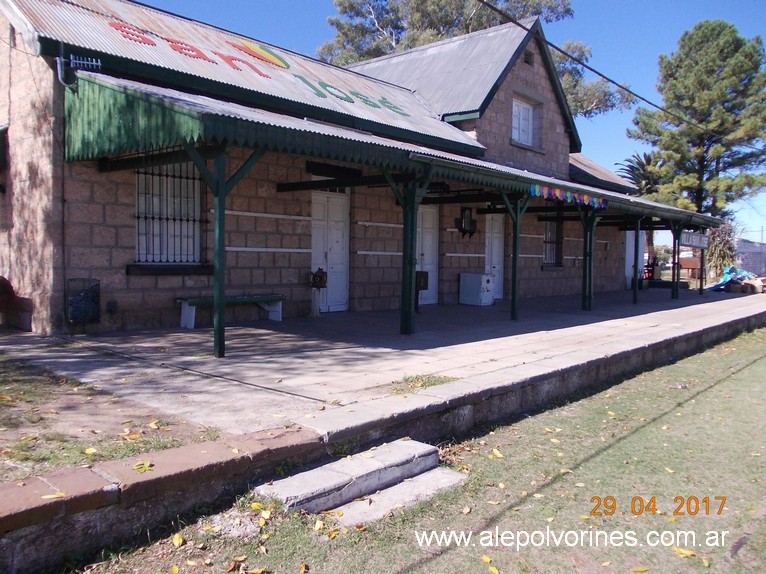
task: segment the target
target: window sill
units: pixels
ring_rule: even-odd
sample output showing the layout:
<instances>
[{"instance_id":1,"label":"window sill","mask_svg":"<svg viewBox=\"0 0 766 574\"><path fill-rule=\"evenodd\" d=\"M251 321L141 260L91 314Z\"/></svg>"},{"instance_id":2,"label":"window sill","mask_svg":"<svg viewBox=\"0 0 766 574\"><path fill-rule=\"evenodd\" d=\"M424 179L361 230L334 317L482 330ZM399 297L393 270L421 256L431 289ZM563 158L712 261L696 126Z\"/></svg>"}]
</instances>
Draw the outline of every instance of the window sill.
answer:
<instances>
[{"instance_id":1,"label":"window sill","mask_svg":"<svg viewBox=\"0 0 766 574\"><path fill-rule=\"evenodd\" d=\"M543 264L541 267L541 271L546 272L552 272L560 270L564 268L564 264Z\"/></svg>"},{"instance_id":2,"label":"window sill","mask_svg":"<svg viewBox=\"0 0 766 574\"><path fill-rule=\"evenodd\" d=\"M126 266L126 275L131 276L211 276L215 273L213 265L205 264L181 265L165 264L131 264Z\"/></svg>"},{"instance_id":3,"label":"window sill","mask_svg":"<svg viewBox=\"0 0 766 574\"><path fill-rule=\"evenodd\" d=\"M535 153L543 155L546 153L545 149L541 147L530 145L525 144L511 139L509 143L511 146Z\"/></svg>"}]
</instances>

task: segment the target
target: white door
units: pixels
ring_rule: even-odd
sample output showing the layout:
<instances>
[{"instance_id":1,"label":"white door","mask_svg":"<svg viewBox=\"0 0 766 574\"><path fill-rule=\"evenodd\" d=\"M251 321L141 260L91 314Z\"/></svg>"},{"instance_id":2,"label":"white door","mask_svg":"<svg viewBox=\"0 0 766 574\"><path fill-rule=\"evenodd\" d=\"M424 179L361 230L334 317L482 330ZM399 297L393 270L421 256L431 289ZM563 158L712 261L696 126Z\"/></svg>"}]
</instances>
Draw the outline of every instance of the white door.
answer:
<instances>
[{"instance_id":1,"label":"white door","mask_svg":"<svg viewBox=\"0 0 766 574\"><path fill-rule=\"evenodd\" d=\"M504 295L503 291L504 275L504 215L496 214L486 215L486 243L485 274L489 274L494 276L494 290L493 295L494 299L502 299Z\"/></svg>"},{"instance_id":2,"label":"white door","mask_svg":"<svg viewBox=\"0 0 766 574\"><path fill-rule=\"evenodd\" d=\"M320 267L328 272L327 288L320 290L320 310L324 312L345 311L349 308L349 216L350 206L348 193L329 193L317 191L312 193L312 271L316 271Z\"/></svg>"},{"instance_id":3,"label":"white door","mask_svg":"<svg viewBox=\"0 0 766 574\"><path fill-rule=\"evenodd\" d=\"M420 292L419 304L436 304L438 300L438 231L439 215L438 206L420 206L418 210L417 239L417 263L416 270L428 272L428 289Z\"/></svg>"}]
</instances>

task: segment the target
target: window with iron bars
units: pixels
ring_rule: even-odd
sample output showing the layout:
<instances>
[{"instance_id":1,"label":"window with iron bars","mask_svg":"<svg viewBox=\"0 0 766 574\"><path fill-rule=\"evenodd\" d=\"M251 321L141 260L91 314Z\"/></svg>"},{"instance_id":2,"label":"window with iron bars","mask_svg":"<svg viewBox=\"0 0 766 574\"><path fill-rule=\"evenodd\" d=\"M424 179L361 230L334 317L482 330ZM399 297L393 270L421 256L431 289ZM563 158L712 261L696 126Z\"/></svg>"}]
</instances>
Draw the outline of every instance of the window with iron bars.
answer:
<instances>
[{"instance_id":1,"label":"window with iron bars","mask_svg":"<svg viewBox=\"0 0 766 574\"><path fill-rule=\"evenodd\" d=\"M556 220L549 220L544 222L544 229L543 244L544 250L543 257L545 266L559 266L563 265L563 221L559 214L555 214Z\"/></svg>"},{"instance_id":2,"label":"window with iron bars","mask_svg":"<svg viewBox=\"0 0 766 574\"><path fill-rule=\"evenodd\" d=\"M150 166L136 170L137 203L136 210L136 262L150 264L198 264L202 262L203 252L203 216L204 210L201 180L192 162L156 166Z\"/></svg>"}]
</instances>

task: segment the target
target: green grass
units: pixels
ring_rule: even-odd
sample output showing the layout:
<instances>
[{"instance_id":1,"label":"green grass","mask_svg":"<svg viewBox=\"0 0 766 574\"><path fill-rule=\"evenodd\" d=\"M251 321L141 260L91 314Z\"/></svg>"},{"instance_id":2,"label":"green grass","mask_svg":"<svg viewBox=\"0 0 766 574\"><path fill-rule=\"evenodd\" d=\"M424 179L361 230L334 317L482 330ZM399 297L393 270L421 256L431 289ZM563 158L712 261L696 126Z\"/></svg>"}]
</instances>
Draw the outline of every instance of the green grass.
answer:
<instances>
[{"instance_id":1,"label":"green grass","mask_svg":"<svg viewBox=\"0 0 766 574\"><path fill-rule=\"evenodd\" d=\"M456 381L458 379L454 377L436 375L428 374L422 375L406 376L400 381L394 381L393 394L407 394L415 392L419 390Z\"/></svg>"},{"instance_id":2,"label":"green grass","mask_svg":"<svg viewBox=\"0 0 766 574\"><path fill-rule=\"evenodd\" d=\"M114 398L76 380L65 378L25 362L0 355L0 481L6 482L24 479L32 475L43 475L63 467L78 467L102 461L119 459L199 441L216 440L221 437L221 430L215 427L192 428L169 416L151 420L140 411L123 411L122 404L114 405ZM58 425L59 414L57 401L66 397L73 399L67 406L69 416L77 409L81 409L82 424L87 426L88 414L94 408L98 408L100 414L122 423L120 429L130 428L129 432L109 432L95 431L91 434ZM100 404L94 407L96 399Z\"/></svg>"}]
</instances>

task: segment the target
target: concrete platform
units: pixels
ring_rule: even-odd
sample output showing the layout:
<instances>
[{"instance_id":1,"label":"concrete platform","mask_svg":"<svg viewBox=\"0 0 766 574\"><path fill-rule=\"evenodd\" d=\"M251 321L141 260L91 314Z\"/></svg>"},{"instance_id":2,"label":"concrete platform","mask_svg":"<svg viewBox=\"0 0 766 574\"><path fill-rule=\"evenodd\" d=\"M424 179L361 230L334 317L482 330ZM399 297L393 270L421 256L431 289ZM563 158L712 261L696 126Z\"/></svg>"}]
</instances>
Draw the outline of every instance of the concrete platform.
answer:
<instances>
[{"instance_id":1,"label":"concrete platform","mask_svg":"<svg viewBox=\"0 0 766 574\"><path fill-rule=\"evenodd\" d=\"M198 423L219 428L226 434L198 456L172 449L153 455L155 480L139 480L119 470L135 460L107 463L100 468L65 471L44 483L86 485L51 503L32 492L23 508L8 496L0 497L0 572L48 571L69 554L92 551L223 496L243 491L285 461L294 465L316 460L339 446L349 450L406 436L425 442L462 435L480 424L500 421L541 408L553 400L589 386L663 365L766 323L766 296L686 292L673 301L667 291L642 291L639 304L632 306L630 292L597 295L592 312L581 312L579 297L523 301L520 321L510 321L507 303L486 307L425 307L417 319L415 336L398 335L398 312L331 314L321 318L258 323L227 328L227 358L212 357L212 330L167 330L93 337L44 338L8 331L0 333L0 351L100 387L106 391ZM425 374L452 377L455 381L410 393L399 381L405 376ZM15 485L0 485L0 492L14 491Z\"/></svg>"}]
</instances>

